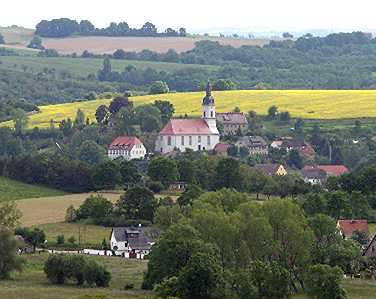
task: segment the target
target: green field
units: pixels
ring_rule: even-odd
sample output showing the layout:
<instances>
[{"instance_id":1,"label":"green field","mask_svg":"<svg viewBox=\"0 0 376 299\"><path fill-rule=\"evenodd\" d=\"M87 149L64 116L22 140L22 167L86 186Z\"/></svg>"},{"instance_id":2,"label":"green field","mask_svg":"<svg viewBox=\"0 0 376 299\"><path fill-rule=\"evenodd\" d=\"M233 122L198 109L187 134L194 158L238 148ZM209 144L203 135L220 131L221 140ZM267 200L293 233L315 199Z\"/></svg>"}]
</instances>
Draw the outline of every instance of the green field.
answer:
<instances>
[{"instance_id":1,"label":"green field","mask_svg":"<svg viewBox=\"0 0 376 299\"><path fill-rule=\"evenodd\" d=\"M66 194L62 191L61 191L41 186L31 185L12 180L4 177L0 177L0 202L5 201L22 199L31 198L36 198L52 196L60 196Z\"/></svg>"},{"instance_id":2,"label":"green field","mask_svg":"<svg viewBox=\"0 0 376 299\"><path fill-rule=\"evenodd\" d=\"M90 74L96 74L103 64L103 59L99 58L82 58L56 57L46 58L48 57L24 56L20 56L4 56L0 57L1 64L0 65L0 70L12 70L25 71L23 67L27 67L26 72L36 73L40 72L45 68L54 69L58 72L64 71L68 72L77 77L86 77ZM126 60L118 60L112 59L112 69L115 71L123 71L126 66L131 65L135 66L138 69L152 68L158 71L174 71L187 68L192 68L212 71L219 70L218 66L199 65L195 64L191 65L189 64L185 64L161 62Z\"/></svg>"},{"instance_id":3,"label":"green field","mask_svg":"<svg viewBox=\"0 0 376 299\"><path fill-rule=\"evenodd\" d=\"M259 115L265 115L269 107L273 105L277 105L280 111L289 111L292 117L301 117L305 119L319 119L327 122L332 120L337 123L342 119L348 119L347 122L354 123L352 119L357 118L371 118L376 117L376 90L287 90L238 90L234 91L224 91L214 92L216 103L217 111L221 112L226 111L232 111L237 105L244 112L252 110L256 111ZM41 106L41 113L32 115L30 117L29 127L48 127L50 120L59 121L68 117L74 119L77 109L82 109L91 120L95 120L94 114L97 107L102 104L108 105L111 100L97 100L93 101L85 101L65 104ZM175 93L159 95L152 95L133 97L132 100L137 105L154 102L157 99L163 99L171 101L175 106L176 111L175 115L182 115L186 114L198 117L201 113L201 103L204 92L193 92L191 93ZM13 122L8 122L1 124L11 126Z\"/></svg>"},{"instance_id":4,"label":"green field","mask_svg":"<svg viewBox=\"0 0 376 299\"><path fill-rule=\"evenodd\" d=\"M147 299L152 297L150 293L139 290L142 282L143 273L146 269L147 261L132 260L117 258L92 256L87 258L93 259L100 263L104 264L112 274L112 280L109 288L98 288L78 287L74 285L56 286L50 284L47 280L43 271L44 262L47 258L48 254L39 254L33 255L25 256L27 261L26 267L22 273L15 273L11 280L0 281L0 299L78 299L85 295L90 295L101 294L109 296L109 298L120 298L124 299L137 298ZM130 283L134 284L135 290L124 291L124 286Z\"/></svg>"}]
</instances>

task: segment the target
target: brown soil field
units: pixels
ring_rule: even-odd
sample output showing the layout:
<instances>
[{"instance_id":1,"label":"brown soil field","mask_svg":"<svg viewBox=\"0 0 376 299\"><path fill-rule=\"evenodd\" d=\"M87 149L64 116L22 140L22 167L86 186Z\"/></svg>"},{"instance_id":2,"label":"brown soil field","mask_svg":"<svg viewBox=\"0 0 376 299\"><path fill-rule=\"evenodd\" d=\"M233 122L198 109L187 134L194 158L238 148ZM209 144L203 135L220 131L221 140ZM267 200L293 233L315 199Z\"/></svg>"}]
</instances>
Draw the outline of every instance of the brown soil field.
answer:
<instances>
[{"instance_id":1,"label":"brown soil field","mask_svg":"<svg viewBox=\"0 0 376 299\"><path fill-rule=\"evenodd\" d=\"M60 196L40 198L30 199L25 199L16 201L17 207L21 211L22 215L21 222L20 220L22 226L27 226L51 223L56 223L63 222L65 217L66 209L72 205L76 208L78 208L91 193L83 193L81 194L75 194ZM120 193L102 193L102 195L113 202L117 201L120 197Z\"/></svg>"},{"instance_id":2,"label":"brown soil field","mask_svg":"<svg viewBox=\"0 0 376 299\"><path fill-rule=\"evenodd\" d=\"M138 52L147 49L161 53L167 52L170 49L174 49L180 53L193 49L196 42L204 40L218 41L220 43L224 45L230 45L236 47L240 47L244 45L261 46L270 42L266 39L247 39L213 38L207 38L203 37L198 38L180 37L70 37L57 39L47 38L43 39L43 45L47 48L52 48L63 54L69 54L74 53L81 54L84 50L88 50L93 53L98 54L112 54L115 50L120 49L127 51L134 51Z\"/></svg>"}]
</instances>

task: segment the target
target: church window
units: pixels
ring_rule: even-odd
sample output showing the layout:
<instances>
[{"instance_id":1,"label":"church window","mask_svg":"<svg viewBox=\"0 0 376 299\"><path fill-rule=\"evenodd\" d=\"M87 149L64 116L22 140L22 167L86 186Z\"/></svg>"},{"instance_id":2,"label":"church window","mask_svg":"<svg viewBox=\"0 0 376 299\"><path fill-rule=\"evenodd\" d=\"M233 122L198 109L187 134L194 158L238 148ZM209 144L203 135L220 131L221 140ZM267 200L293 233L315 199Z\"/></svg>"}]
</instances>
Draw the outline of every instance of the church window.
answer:
<instances>
[{"instance_id":1,"label":"church window","mask_svg":"<svg viewBox=\"0 0 376 299\"><path fill-rule=\"evenodd\" d=\"M184 141L184 136L181 136L181 145L184 145L185 139Z\"/></svg>"},{"instance_id":2,"label":"church window","mask_svg":"<svg viewBox=\"0 0 376 299\"><path fill-rule=\"evenodd\" d=\"M210 137L211 136L207 136L207 143L209 146L211 142Z\"/></svg>"},{"instance_id":3,"label":"church window","mask_svg":"<svg viewBox=\"0 0 376 299\"><path fill-rule=\"evenodd\" d=\"M198 136L198 142L201 143L201 136Z\"/></svg>"},{"instance_id":4,"label":"church window","mask_svg":"<svg viewBox=\"0 0 376 299\"><path fill-rule=\"evenodd\" d=\"M213 118L214 114L212 110L211 113L211 118Z\"/></svg>"},{"instance_id":5,"label":"church window","mask_svg":"<svg viewBox=\"0 0 376 299\"><path fill-rule=\"evenodd\" d=\"M192 136L189 136L189 145L192 145Z\"/></svg>"},{"instance_id":6,"label":"church window","mask_svg":"<svg viewBox=\"0 0 376 299\"><path fill-rule=\"evenodd\" d=\"M206 112L204 112L204 118L206 118Z\"/></svg>"},{"instance_id":7,"label":"church window","mask_svg":"<svg viewBox=\"0 0 376 299\"><path fill-rule=\"evenodd\" d=\"M168 140L167 144L170 145L171 145L171 136L168 136Z\"/></svg>"}]
</instances>

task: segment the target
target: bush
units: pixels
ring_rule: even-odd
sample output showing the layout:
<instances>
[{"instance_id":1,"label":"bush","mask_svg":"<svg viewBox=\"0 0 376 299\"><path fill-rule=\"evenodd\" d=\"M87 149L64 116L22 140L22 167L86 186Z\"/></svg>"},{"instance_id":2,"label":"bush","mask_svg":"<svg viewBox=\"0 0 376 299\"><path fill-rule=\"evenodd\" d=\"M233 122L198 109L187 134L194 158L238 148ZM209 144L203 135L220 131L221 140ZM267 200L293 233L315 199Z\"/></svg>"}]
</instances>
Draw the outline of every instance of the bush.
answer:
<instances>
[{"instance_id":1,"label":"bush","mask_svg":"<svg viewBox=\"0 0 376 299\"><path fill-rule=\"evenodd\" d=\"M94 261L79 255L68 255L56 254L54 255L50 255L44 265L44 272L51 283L56 284L64 284L68 280L74 281L79 285L83 285L86 281L89 286L95 285L98 287L108 287L111 280L111 274L104 266L100 265Z\"/></svg>"},{"instance_id":2,"label":"bush","mask_svg":"<svg viewBox=\"0 0 376 299\"><path fill-rule=\"evenodd\" d=\"M164 188L163 184L161 182L157 181L151 181L147 183L147 187L152 191L155 193L160 193Z\"/></svg>"},{"instance_id":3,"label":"bush","mask_svg":"<svg viewBox=\"0 0 376 299\"><path fill-rule=\"evenodd\" d=\"M134 289L134 284L132 283L128 283L124 286L124 290L127 290Z\"/></svg>"},{"instance_id":4,"label":"bush","mask_svg":"<svg viewBox=\"0 0 376 299\"><path fill-rule=\"evenodd\" d=\"M57 238L57 244L60 245L64 244L65 243L65 239L64 235L58 235Z\"/></svg>"}]
</instances>

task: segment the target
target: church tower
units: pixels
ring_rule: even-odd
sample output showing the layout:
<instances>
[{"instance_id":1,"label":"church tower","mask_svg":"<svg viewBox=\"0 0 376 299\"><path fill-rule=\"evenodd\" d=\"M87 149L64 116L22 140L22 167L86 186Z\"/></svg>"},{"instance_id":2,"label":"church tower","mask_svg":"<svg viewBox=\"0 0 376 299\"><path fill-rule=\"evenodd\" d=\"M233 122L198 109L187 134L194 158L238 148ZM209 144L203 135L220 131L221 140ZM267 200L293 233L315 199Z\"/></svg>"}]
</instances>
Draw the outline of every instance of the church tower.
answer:
<instances>
[{"instance_id":1,"label":"church tower","mask_svg":"<svg viewBox=\"0 0 376 299\"><path fill-rule=\"evenodd\" d=\"M203 110L202 119L207 123L212 133L218 134L218 131L216 125L216 120L215 103L214 98L212 95L212 87L209 81L208 82L206 88L206 95L203 99L203 104L202 102Z\"/></svg>"}]
</instances>

